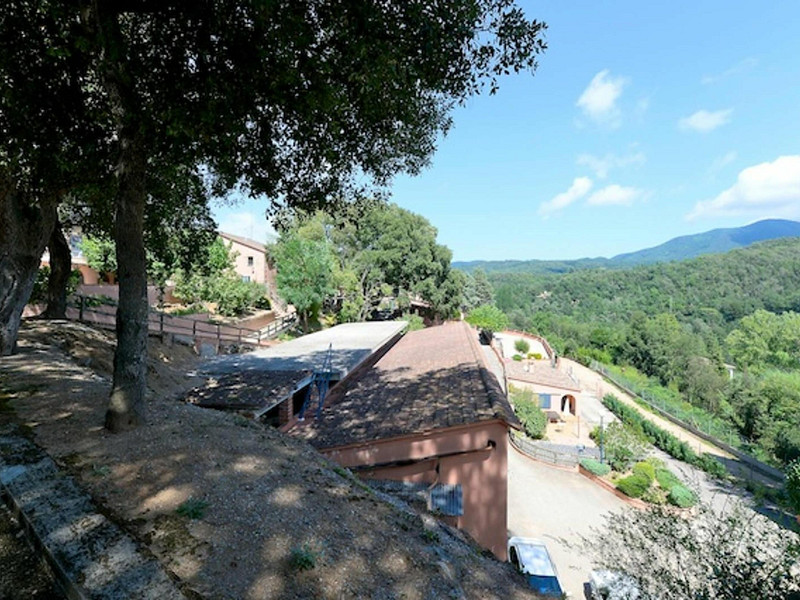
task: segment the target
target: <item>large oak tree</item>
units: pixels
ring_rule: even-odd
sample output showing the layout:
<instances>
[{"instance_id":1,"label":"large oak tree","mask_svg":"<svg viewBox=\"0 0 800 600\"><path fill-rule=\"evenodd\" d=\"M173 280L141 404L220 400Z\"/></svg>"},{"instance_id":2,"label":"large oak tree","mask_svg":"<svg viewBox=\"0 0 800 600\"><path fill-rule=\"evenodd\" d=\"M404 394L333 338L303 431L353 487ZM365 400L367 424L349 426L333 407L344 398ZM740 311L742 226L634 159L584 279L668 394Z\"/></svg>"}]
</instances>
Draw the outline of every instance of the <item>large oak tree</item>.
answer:
<instances>
[{"instance_id":1,"label":"large oak tree","mask_svg":"<svg viewBox=\"0 0 800 600\"><path fill-rule=\"evenodd\" d=\"M56 60L61 53L76 64L78 132L99 130L95 147L110 149L106 161L114 177L115 233L120 291L114 376L106 426L117 432L145 421L147 312L144 219L153 168L206 169L217 194L238 184L253 194L267 195L275 206L323 207L333 197L347 200L386 186L397 172L415 173L428 164L439 135L451 126L449 113L455 105L483 89L495 91L498 77L513 71L532 70L543 46L541 23L528 20L512 0L389 1L343 0L76 0L66 3L19 0L6 3L0 11L0 35L12 44L23 41L48 69L29 85L34 106L62 78ZM53 22L63 44L54 46L16 12L28 11ZM48 238L53 226L45 221L24 245L30 262ZM75 133L41 125L57 143L75 143ZM8 100L7 79L2 71L4 106L18 110L17 99ZM3 183L0 201L17 185L14 172ZM3 157L17 152L4 147ZM0 68L14 70L8 60ZM0 231L9 231L6 219Z\"/></svg>"}]
</instances>

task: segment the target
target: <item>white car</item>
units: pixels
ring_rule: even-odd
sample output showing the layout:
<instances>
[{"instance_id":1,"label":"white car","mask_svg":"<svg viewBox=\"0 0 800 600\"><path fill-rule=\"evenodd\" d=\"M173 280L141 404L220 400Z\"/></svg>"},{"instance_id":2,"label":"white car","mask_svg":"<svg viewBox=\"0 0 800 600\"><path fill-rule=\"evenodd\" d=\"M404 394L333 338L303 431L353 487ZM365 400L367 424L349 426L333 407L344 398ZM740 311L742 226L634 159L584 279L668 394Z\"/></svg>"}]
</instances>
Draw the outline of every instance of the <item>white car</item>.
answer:
<instances>
[{"instance_id":1,"label":"white car","mask_svg":"<svg viewBox=\"0 0 800 600\"><path fill-rule=\"evenodd\" d=\"M556 569L544 543L538 539L518 537L509 538L507 546L509 560L526 578L531 588L541 595L553 597L562 598L564 594L558 578Z\"/></svg>"},{"instance_id":2,"label":"white car","mask_svg":"<svg viewBox=\"0 0 800 600\"><path fill-rule=\"evenodd\" d=\"M639 588L634 579L627 575L618 571L606 570L594 570L590 572L589 585L592 600L637 600L641 597Z\"/></svg>"}]
</instances>

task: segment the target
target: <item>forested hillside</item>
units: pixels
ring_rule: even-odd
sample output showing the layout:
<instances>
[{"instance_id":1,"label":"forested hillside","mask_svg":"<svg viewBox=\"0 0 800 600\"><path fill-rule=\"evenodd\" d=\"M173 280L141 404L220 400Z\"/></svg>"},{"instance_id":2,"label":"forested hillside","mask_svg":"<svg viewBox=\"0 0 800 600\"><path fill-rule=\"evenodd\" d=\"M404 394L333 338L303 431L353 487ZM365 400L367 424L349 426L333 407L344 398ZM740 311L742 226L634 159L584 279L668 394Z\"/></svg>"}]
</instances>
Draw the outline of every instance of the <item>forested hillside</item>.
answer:
<instances>
[{"instance_id":1,"label":"forested hillside","mask_svg":"<svg viewBox=\"0 0 800 600\"><path fill-rule=\"evenodd\" d=\"M800 456L800 314L800 238L758 243L750 247L686 261L615 270L596 269L558 275L544 275L489 273L497 306L509 316L512 326L543 334L562 352L585 361L593 359L634 368L629 373L641 372L678 401L685 401L736 428L746 446L763 457L783 464ZM730 381L723 366L725 362L736 364L738 375Z\"/></svg>"},{"instance_id":2,"label":"forested hillside","mask_svg":"<svg viewBox=\"0 0 800 600\"><path fill-rule=\"evenodd\" d=\"M453 266L467 272L480 268L487 272L541 274L555 273L556 274L596 268L618 269L661 262L684 260L708 254L727 252L733 249L749 246L761 241L800 236L800 222L776 219L767 219L741 227L716 229L697 234L678 237L657 246L608 258L584 258L573 260L520 260L456 262Z\"/></svg>"}]
</instances>

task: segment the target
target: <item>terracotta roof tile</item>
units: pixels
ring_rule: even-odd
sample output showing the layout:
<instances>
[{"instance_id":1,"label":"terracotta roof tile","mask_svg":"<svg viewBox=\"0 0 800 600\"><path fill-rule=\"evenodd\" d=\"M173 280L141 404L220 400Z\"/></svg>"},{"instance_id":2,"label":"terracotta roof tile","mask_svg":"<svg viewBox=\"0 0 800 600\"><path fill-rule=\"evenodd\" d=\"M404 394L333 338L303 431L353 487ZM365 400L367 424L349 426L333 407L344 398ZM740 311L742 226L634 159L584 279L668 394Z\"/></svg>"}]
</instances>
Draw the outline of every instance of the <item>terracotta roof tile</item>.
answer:
<instances>
[{"instance_id":1,"label":"terracotta roof tile","mask_svg":"<svg viewBox=\"0 0 800 600\"><path fill-rule=\"evenodd\" d=\"M332 400L319 421L309 421L294 428L292 434L306 439L317 447L327 448L499 419L518 427L518 422L494 375L487 369L474 332L465 323L457 322L408 333L376 363L374 367L340 394L332 393Z\"/></svg>"}]
</instances>

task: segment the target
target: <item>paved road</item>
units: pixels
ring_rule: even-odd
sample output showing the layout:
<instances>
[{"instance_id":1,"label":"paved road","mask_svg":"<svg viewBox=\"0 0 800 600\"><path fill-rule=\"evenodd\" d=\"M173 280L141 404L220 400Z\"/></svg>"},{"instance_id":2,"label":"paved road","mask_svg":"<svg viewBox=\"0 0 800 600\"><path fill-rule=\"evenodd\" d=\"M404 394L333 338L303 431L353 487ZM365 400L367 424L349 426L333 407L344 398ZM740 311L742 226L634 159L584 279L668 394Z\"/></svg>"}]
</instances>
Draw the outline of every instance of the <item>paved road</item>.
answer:
<instances>
[{"instance_id":1,"label":"paved road","mask_svg":"<svg viewBox=\"0 0 800 600\"><path fill-rule=\"evenodd\" d=\"M583 599L583 587L593 563L583 552L567 545L579 543L581 535L590 536L593 528L601 528L604 524L603 515L628 506L614 495L576 472L568 471L549 466L530 459L510 447L509 454L509 536L516 535L539 538L545 542L557 568L562 586L576 599Z\"/></svg>"}]
</instances>

